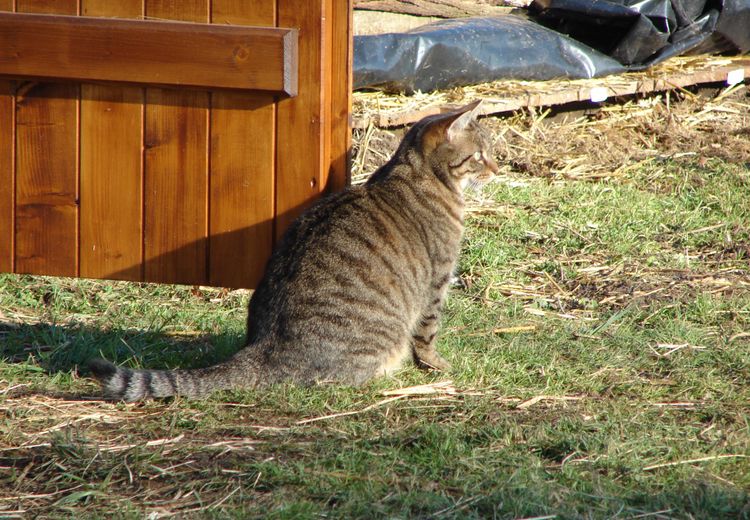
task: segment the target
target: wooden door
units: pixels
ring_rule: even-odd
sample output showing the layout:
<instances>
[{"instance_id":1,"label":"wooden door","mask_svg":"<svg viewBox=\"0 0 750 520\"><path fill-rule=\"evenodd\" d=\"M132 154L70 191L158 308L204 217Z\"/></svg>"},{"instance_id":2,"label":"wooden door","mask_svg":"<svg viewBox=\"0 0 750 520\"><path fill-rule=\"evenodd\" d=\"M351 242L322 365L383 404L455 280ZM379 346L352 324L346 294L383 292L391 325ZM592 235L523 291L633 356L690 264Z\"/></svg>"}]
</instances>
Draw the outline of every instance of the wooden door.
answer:
<instances>
[{"instance_id":1,"label":"wooden door","mask_svg":"<svg viewBox=\"0 0 750 520\"><path fill-rule=\"evenodd\" d=\"M0 79L0 271L9 272L254 288L275 242L289 223L322 192L341 188L347 183L351 78L351 2L342 0L117 0L0 0Z\"/></svg>"}]
</instances>

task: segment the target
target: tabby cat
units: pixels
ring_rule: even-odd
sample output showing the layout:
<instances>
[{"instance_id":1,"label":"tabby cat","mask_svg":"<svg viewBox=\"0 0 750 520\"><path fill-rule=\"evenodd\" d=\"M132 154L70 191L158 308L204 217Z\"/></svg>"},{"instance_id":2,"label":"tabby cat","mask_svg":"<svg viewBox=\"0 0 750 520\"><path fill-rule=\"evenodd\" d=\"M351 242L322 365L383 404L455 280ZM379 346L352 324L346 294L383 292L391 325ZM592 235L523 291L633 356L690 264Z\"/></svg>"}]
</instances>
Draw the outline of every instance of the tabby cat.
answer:
<instances>
[{"instance_id":1,"label":"tabby cat","mask_svg":"<svg viewBox=\"0 0 750 520\"><path fill-rule=\"evenodd\" d=\"M89 366L109 397L129 401L175 395L204 396L217 389L261 386L284 381L308 384L331 380L355 385L399 369L409 358L428 368L444 370L450 366L435 350L435 338L442 305L455 267L463 229L463 190L468 182L489 179L497 170L487 132L476 122L477 101L453 112L427 117L410 128L391 160L373 174L365 185L351 187L327 197L306 211L291 225L269 261L265 275L250 300L246 346L227 361L207 368L190 370L130 370L101 359L93 360Z\"/></svg>"}]
</instances>

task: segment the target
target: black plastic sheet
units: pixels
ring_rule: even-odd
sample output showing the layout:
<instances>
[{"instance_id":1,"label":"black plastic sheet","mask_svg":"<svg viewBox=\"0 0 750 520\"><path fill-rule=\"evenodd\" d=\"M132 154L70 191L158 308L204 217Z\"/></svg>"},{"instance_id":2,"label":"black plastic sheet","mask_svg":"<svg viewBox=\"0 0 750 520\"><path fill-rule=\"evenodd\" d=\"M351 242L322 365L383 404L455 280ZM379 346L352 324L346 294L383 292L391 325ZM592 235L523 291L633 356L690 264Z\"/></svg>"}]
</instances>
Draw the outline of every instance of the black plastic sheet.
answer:
<instances>
[{"instance_id":1,"label":"black plastic sheet","mask_svg":"<svg viewBox=\"0 0 750 520\"><path fill-rule=\"evenodd\" d=\"M534 0L529 8L533 18L520 15L445 20L420 27L406 33L357 36L354 43L354 88L368 87L407 92L441 89L502 79L541 80L560 78L589 78L646 68L678 54L693 53L746 52L750 50L750 0Z\"/></svg>"},{"instance_id":2,"label":"black plastic sheet","mask_svg":"<svg viewBox=\"0 0 750 520\"><path fill-rule=\"evenodd\" d=\"M688 53L720 53L725 52L744 53L750 51L750 0L534 0L530 6L530 11L541 24L589 45L599 51L615 59L630 70L640 70L660 62L672 56Z\"/></svg>"}]
</instances>

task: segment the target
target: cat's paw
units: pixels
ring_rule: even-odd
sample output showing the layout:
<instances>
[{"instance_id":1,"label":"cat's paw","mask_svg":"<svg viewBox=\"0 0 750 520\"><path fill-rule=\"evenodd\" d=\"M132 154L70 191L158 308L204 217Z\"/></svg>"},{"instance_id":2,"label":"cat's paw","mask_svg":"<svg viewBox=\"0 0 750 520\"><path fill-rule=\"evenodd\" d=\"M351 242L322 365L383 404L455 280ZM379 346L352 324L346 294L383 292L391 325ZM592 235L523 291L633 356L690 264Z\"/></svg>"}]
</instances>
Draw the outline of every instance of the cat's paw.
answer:
<instances>
[{"instance_id":1,"label":"cat's paw","mask_svg":"<svg viewBox=\"0 0 750 520\"><path fill-rule=\"evenodd\" d=\"M436 352L427 355L423 355L419 356L418 361L420 368L436 370L441 371L447 371L451 369L451 364L440 355Z\"/></svg>"}]
</instances>

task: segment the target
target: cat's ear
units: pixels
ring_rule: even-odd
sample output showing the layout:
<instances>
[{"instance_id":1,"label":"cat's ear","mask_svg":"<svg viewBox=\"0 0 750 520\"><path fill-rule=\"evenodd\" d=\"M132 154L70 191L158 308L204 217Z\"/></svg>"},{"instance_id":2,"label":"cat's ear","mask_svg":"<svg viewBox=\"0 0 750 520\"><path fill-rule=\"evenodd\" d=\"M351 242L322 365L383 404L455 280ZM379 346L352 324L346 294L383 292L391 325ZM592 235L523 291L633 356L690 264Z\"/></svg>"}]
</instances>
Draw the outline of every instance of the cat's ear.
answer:
<instances>
[{"instance_id":1,"label":"cat's ear","mask_svg":"<svg viewBox=\"0 0 750 520\"><path fill-rule=\"evenodd\" d=\"M478 114L478 109L482 102L481 99L466 105L455 112L460 115L449 125L447 131L447 137L448 141L454 140L471 122L475 120Z\"/></svg>"},{"instance_id":2,"label":"cat's ear","mask_svg":"<svg viewBox=\"0 0 750 520\"><path fill-rule=\"evenodd\" d=\"M444 142L453 140L474 120L478 114L478 108L483 100L478 100L462 107L456 110L442 115L433 119L425 129L423 133L422 144L424 151L429 152Z\"/></svg>"}]
</instances>

